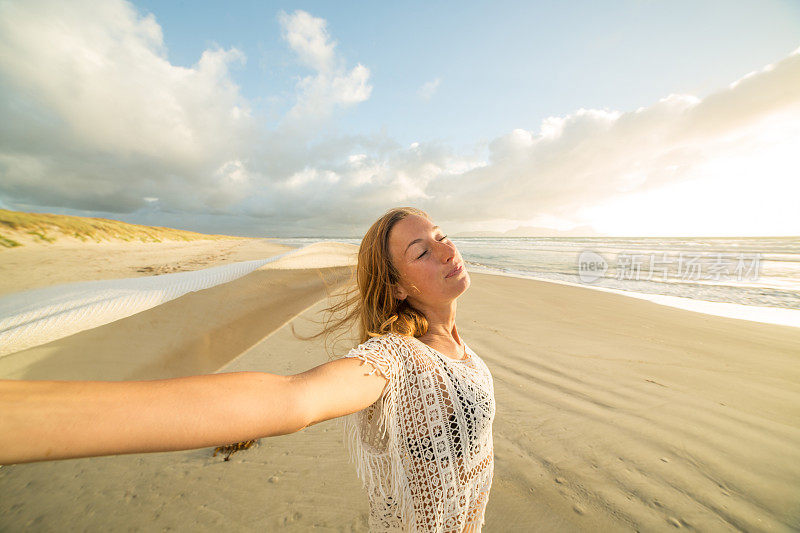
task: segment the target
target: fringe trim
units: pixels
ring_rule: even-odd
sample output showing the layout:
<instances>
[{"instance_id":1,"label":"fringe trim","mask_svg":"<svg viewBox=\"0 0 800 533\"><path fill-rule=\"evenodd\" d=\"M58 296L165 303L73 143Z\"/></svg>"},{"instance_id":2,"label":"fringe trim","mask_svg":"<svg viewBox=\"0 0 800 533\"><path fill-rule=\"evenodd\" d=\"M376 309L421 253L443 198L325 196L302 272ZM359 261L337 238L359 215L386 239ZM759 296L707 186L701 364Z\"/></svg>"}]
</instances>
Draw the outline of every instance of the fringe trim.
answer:
<instances>
[{"instance_id":1,"label":"fringe trim","mask_svg":"<svg viewBox=\"0 0 800 533\"><path fill-rule=\"evenodd\" d=\"M377 363L369 359L364 354L356 354L350 357L355 357L362 361L362 366L367 363L374 367L367 375L372 375L378 372L388 380L386 392L378 401L384 399L384 407L381 411L377 424L378 429L381 430L381 437L385 438L389 430L389 417L391 412L396 413L395 406L396 404L392 381L387 372L377 366ZM358 421L363 423L361 420Z\"/></svg>"},{"instance_id":2,"label":"fringe trim","mask_svg":"<svg viewBox=\"0 0 800 533\"><path fill-rule=\"evenodd\" d=\"M343 417L344 436L350 462L355 463L358 476L361 480L372 504L372 494L379 494L385 502L389 496L396 503L399 510L403 531L413 533L416 529L413 501L410 492L410 488L399 452L393 420L392 414L396 413L394 389L390 388L385 398L378 425L384 428L383 435L389 434L388 450L384 452L375 452L362 441L363 410Z\"/></svg>"}]
</instances>

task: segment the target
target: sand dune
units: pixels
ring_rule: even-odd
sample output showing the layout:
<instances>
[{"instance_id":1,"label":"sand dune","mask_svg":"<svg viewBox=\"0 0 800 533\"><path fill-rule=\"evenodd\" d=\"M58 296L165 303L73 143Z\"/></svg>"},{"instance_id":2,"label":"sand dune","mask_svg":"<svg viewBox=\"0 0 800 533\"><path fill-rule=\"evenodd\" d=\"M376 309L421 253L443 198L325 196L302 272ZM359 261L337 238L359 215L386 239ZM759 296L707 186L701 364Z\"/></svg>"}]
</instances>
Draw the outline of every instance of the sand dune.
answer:
<instances>
[{"instance_id":1,"label":"sand dune","mask_svg":"<svg viewBox=\"0 0 800 533\"><path fill-rule=\"evenodd\" d=\"M800 329L704 315L590 289L471 272L472 286L459 300L458 330L494 374L497 410L494 428L496 468L485 531L670 531L682 528L703 531L791 531L800 529ZM211 530L366 531L367 500L343 447L340 420L330 420L292 435L263 439L252 449L236 452L227 463L211 449L69 460L8 466L0 468L0 530ZM140 320L81 333L51 353L21 357L14 368L0 367L0 374L79 377L106 373L113 378L254 370L287 375L327 362L323 340L301 341L292 336L290 324L303 334L317 332L326 302L320 271L340 280L348 267L324 257L330 250L292 264L277 264L230 283L188 295L141 314ZM242 315L216 320L241 305ZM150 327L154 336L133 341ZM184 351L170 353L172 338ZM339 356L349 347L346 341L336 347ZM122 348L118 339L141 344ZM208 341L189 342L208 332ZM269 297L249 294L254 287ZM115 374L115 362L126 369ZM307 268L312 260L323 266Z\"/></svg>"}]
</instances>

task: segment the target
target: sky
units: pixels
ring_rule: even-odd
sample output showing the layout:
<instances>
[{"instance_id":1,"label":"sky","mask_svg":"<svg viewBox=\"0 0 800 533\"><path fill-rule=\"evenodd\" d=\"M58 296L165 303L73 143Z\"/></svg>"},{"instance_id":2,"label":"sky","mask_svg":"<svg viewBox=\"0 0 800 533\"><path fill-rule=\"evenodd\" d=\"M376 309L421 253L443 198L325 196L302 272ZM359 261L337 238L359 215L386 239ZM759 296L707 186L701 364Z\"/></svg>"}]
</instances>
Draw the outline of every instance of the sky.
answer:
<instances>
[{"instance_id":1,"label":"sky","mask_svg":"<svg viewBox=\"0 0 800 533\"><path fill-rule=\"evenodd\" d=\"M637 1L336 3L332 2L20 1L0 0L0 208L112 218L136 223L250 236L360 236L388 208L408 205L426 210L445 231L504 230L529 226L620 236L800 236L800 1Z\"/></svg>"}]
</instances>

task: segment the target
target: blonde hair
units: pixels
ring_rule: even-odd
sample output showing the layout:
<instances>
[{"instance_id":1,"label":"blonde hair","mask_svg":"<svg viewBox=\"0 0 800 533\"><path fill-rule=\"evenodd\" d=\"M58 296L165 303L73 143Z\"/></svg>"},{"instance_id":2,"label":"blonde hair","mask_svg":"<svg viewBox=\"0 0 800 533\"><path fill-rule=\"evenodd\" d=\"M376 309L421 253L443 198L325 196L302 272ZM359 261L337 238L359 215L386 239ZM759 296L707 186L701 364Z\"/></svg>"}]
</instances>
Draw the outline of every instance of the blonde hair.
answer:
<instances>
[{"instance_id":1,"label":"blonde hair","mask_svg":"<svg viewBox=\"0 0 800 533\"><path fill-rule=\"evenodd\" d=\"M392 332L417 337L424 335L428 329L428 321L424 315L409 304L406 299L400 300L395 297L394 288L401 278L400 272L392 262L389 247L389 234L397 222L411 215L417 215L432 220L425 211L412 207L397 207L388 210L371 226L362 239L359 249L357 264L344 288L343 298L325 309L330 316L322 330L317 334L307 337L300 336L292 329L295 336L304 340L310 340L325 334L327 340L332 333L344 329L349 332L357 325L358 329L357 342L362 343L371 338ZM334 318L335 313L346 313L340 318Z\"/></svg>"}]
</instances>

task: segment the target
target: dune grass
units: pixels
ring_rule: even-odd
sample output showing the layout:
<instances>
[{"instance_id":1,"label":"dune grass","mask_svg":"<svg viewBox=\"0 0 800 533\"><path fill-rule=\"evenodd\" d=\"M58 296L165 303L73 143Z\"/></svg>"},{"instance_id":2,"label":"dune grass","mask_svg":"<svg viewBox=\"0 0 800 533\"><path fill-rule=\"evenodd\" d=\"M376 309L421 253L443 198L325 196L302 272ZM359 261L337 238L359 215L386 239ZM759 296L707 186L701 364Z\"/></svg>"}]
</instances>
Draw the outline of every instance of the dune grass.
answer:
<instances>
[{"instance_id":1,"label":"dune grass","mask_svg":"<svg viewBox=\"0 0 800 533\"><path fill-rule=\"evenodd\" d=\"M13 238L28 235L36 242L53 243L61 237L72 237L85 242L92 241L99 243L105 241L150 242L237 239L244 239L245 237L203 234L184 230L162 227L137 225L109 219L38 213L19 212L0 209L0 247L11 248L24 245Z\"/></svg>"},{"instance_id":2,"label":"dune grass","mask_svg":"<svg viewBox=\"0 0 800 533\"><path fill-rule=\"evenodd\" d=\"M4 247L9 248L20 246L22 244L12 239L7 238L2 235L0 235L0 246Z\"/></svg>"}]
</instances>

